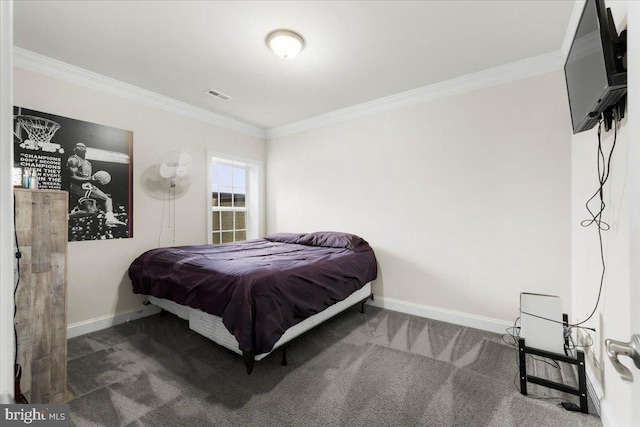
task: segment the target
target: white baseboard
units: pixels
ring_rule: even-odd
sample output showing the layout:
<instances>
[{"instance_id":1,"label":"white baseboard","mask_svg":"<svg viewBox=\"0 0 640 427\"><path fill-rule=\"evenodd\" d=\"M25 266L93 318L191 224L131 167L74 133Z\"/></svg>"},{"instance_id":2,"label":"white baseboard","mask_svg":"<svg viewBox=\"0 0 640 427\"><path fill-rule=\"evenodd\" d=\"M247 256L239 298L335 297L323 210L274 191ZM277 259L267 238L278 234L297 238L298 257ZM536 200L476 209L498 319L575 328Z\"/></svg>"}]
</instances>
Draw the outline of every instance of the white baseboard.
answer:
<instances>
[{"instance_id":1,"label":"white baseboard","mask_svg":"<svg viewBox=\"0 0 640 427\"><path fill-rule=\"evenodd\" d=\"M383 297L376 296L374 301L369 301L368 304L389 310L401 312L427 318L479 329L501 334L505 333L506 328L513 326L512 323L484 317L427 306ZM147 305L140 309L100 317L69 325L67 329L67 338L72 338L100 330L129 321L159 313L161 309L153 305Z\"/></svg>"},{"instance_id":2,"label":"white baseboard","mask_svg":"<svg viewBox=\"0 0 640 427\"><path fill-rule=\"evenodd\" d=\"M144 317L159 313L161 310L160 308L152 305L146 305L140 309L109 315L72 324L67 326L67 338L73 338L82 335L100 330L116 325Z\"/></svg>"},{"instance_id":3,"label":"white baseboard","mask_svg":"<svg viewBox=\"0 0 640 427\"><path fill-rule=\"evenodd\" d=\"M501 334L505 333L507 328L512 327L513 323L449 310L397 300L384 297L375 296L375 300L367 302L369 304L378 307L390 310L455 324Z\"/></svg>"},{"instance_id":4,"label":"white baseboard","mask_svg":"<svg viewBox=\"0 0 640 427\"><path fill-rule=\"evenodd\" d=\"M595 407L593 408L598 415L602 415L602 409L601 404L603 396L603 392L602 387L600 383L597 379L597 376L588 362L585 365L588 395L590 396L593 403L594 403Z\"/></svg>"},{"instance_id":5,"label":"white baseboard","mask_svg":"<svg viewBox=\"0 0 640 427\"><path fill-rule=\"evenodd\" d=\"M579 345L584 346L583 349L586 364L585 365L587 388L588 393L594 405L593 409L599 416L602 413L601 404L604 394L601 380L602 376L597 374L600 369L598 360L596 358L592 348L589 343L591 339L587 337L585 333L580 328L576 328L576 338ZM574 356L577 349L574 349Z\"/></svg>"},{"instance_id":6,"label":"white baseboard","mask_svg":"<svg viewBox=\"0 0 640 427\"><path fill-rule=\"evenodd\" d=\"M12 396L8 394L2 394L4 395L0 395L0 404L13 404L14 402L14 400Z\"/></svg>"}]
</instances>

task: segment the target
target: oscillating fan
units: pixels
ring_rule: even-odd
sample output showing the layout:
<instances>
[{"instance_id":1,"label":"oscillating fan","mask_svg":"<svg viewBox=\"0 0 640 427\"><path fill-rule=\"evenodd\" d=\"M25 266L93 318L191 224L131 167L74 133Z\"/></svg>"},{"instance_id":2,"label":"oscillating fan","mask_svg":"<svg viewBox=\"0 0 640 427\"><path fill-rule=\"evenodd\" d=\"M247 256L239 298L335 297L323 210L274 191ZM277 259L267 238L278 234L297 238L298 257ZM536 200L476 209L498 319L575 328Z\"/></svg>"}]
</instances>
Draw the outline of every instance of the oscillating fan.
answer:
<instances>
[{"instance_id":1,"label":"oscillating fan","mask_svg":"<svg viewBox=\"0 0 640 427\"><path fill-rule=\"evenodd\" d=\"M162 156L157 165L155 177L152 177L152 169L149 170L148 179L145 180L147 184L145 187L148 193L154 196L158 192L163 193L163 205L161 225L161 231L158 241L158 245L160 246L165 223L165 209L168 209L168 223L167 227L172 229L173 239L174 243L176 240L176 199L187 193L189 186L196 177L198 170L197 164L194 160L193 156L188 152L183 150L176 150L168 152Z\"/></svg>"},{"instance_id":2,"label":"oscillating fan","mask_svg":"<svg viewBox=\"0 0 640 427\"><path fill-rule=\"evenodd\" d=\"M181 150L176 150L166 153L160 160L157 167L157 175L160 183L167 189L172 189L188 187L194 179L197 173L197 166L192 156L189 152Z\"/></svg>"}]
</instances>

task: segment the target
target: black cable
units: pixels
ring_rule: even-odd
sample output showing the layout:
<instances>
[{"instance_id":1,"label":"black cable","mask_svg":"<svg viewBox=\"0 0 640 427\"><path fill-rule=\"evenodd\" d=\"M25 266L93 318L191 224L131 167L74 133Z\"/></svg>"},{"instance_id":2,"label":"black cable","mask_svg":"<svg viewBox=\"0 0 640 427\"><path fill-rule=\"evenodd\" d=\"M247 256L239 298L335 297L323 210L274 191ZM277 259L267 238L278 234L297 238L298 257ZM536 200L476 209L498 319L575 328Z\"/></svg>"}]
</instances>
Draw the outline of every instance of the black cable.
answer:
<instances>
[{"instance_id":1,"label":"black cable","mask_svg":"<svg viewBox=\"0 0 640 427\"><path fill-rule=\"evenodd\" d=\"M573 324L565 324L570 328L580 328L590 330L596 332L595 328L580 326L590 320L597 311L602 294L606 269L606 264L603 245L602 231L608 231L610 228L609 224L602 220L602 215L605 209L606 205L604 201L604 186L608 180L610 173L612 156L617 142L617 131L620 119L614 110L614 121L613 125L614 133L614 137L611 149L606 158L602 146L602 132L603 118L600 119L597 130L598 141L597 154L597 169L599 185L595 193L586 201L585 206L591 217L592 218L581 221L581 226L586 228L596 223L598 232L600 255L602 268L597 299L592 311L587 318L580 322ZM564 322L521 311L521 314L525 314L548 321L565 325ZM598 211L594 214L589 205L599 195L600 205Z\"/></svg>"},{"instance_id":2,"label":"black cable","mask_svg":"<svg viewBox=\"0 0 640 427\"><path fill-rule=\"evenodd\" d=\"M17 329L15 320L17 313L17 307L16 298L21 276L20 271L20 262L21 254L19 246L17 231L14 225L15 252L16 264L16 272L17 278L13 293L14 299L14 311L13 316L14 322L14 337L15 341L14 350L14 365L17 365L18 349L18 340ZM15 195L14 193L13 204L13 208L14 224L16 223L16 202Z\"/></svg>"},{"instance_id":3,"label":"black cable","mask_svg":"<svg viewBox=\"0 0 640 427\"><path fill-rule=\"evenodd\" d=\"M14 399L15 403L28 404L28 401L21 391L19 385L20 378L22 377L22 368L18 363L18 335L16 322L17 308L16 296L20 283L21 276L20 269L20 260L22 255L20 250L17 231L15 226L17 217L16 212L16 198L14 192L13 200L14 234L15 244L16 274L17 278L13 294L14 310L13 314L14 334L14 370L15 392Z\"/></svg>"},{"instance_id":4,"label":"black cable","mask_svg":"<svg viewBox=\"0 0 640 427\"><path fill-rule=\"evenodd\" d=\"M604 164L604 154L602 150L601 129L603 121L601 120L598 127L598 161L599 187L597 194L600 194L600 209L595 216L588 207L589 200L587 203L587 209L592 215L592 220L586 220L581 222L582 227L587 227L595 223L597 226L599 242L600 254L602 269L597 299L592 311L587 318L580 322L567 325L570 327L577 327L585 323L591 319L596 312L601 298L603 288L606 269L606 262L604 252L602 237L602 231L608 231L610 227L606 222L602 221L601 217L606 205L604 202L604 186L609 177L611 166L611 161L617 140L617 132L619 121L618 115L614 113L614 137L611 149L605 167ZM601 159L605 169L600 173L600 163Z\"/></svg>"},{"instance_id":5,"label":"black cable","mask_svg":"<svg viewBox=\"0 0 640 427\"><path fill-rule=\"evenodd\" d=\"M20 282L20 262L21 254L19 247L17 232L15 227L16 219L16 199L14 193L13 202L14 235L15 242L16 276L17 276L13 294L14 312L13 310L14 342L14 374L18 379L21 374L21 368L18 363L18 336L16 323L17 307L16 297ZM14 396L15 402L22 401L23 396Z\"/></svg>"},{"instance_id":6,"label":"black cable","mask_svg":"<svg viewBox=\"0 0 640 427\"><path fill-rule=\"evenodd\" d=\"M523 314L542 319L553 323L559 323L571 328L576 328L590 330L596 333L596 329L590 327L580 326L582 322L581 322L577 324L565 324L565 322L552 319L542 316L527 312L523 311L520 311L521 314Z\"/></svg>"}]
</instances>

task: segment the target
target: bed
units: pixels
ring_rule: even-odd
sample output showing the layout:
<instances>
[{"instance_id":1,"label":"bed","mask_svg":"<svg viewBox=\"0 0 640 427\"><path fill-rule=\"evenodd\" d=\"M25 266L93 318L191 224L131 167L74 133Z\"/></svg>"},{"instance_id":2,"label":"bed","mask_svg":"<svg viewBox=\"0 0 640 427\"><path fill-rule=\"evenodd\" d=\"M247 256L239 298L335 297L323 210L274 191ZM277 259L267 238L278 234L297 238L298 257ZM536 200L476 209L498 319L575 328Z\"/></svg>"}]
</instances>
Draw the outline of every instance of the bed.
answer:
<instances>
[{"instance_id":1,"label":"bed","mask_svg":"<svg viewBox=\"0 0 640 427\"><path fill-rule=\"evenodd\" d=\"M219 245L184 246L152 249L143 253L132 262L129 271L134 293L147 295L150 302L189 321L190 328L242 356L249 374L253 369L254 363L279 348L285 349L289 341L342 311L373 296L370 283L377 277L377 265L374 252L365 240L353 234L333 232L315 232L311 233L278 233L263 238Z\"/></svg>"}]
</instances>

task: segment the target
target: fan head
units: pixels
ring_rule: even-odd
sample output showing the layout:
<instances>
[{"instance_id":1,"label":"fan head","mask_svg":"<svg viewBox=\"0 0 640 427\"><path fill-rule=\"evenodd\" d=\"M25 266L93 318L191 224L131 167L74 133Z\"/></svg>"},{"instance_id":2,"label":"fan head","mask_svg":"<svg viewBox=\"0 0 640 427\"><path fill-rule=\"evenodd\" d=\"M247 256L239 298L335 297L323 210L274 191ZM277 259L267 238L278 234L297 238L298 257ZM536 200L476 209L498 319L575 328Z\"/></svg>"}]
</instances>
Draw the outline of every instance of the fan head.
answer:
<instances>
[{"instance_id":1,"label":"fan head","mask_svg":"<svg viewBox=\"0 0 640 427\"><path fill-rule=\"evenodd\" d=\"M175 150L164 154L158 163L157 170L157 175L161 184L166 188L188 187L194 179L197 174L197 166L192 156L189 152L182 150Z\"/></svg>"}]
</instances>

